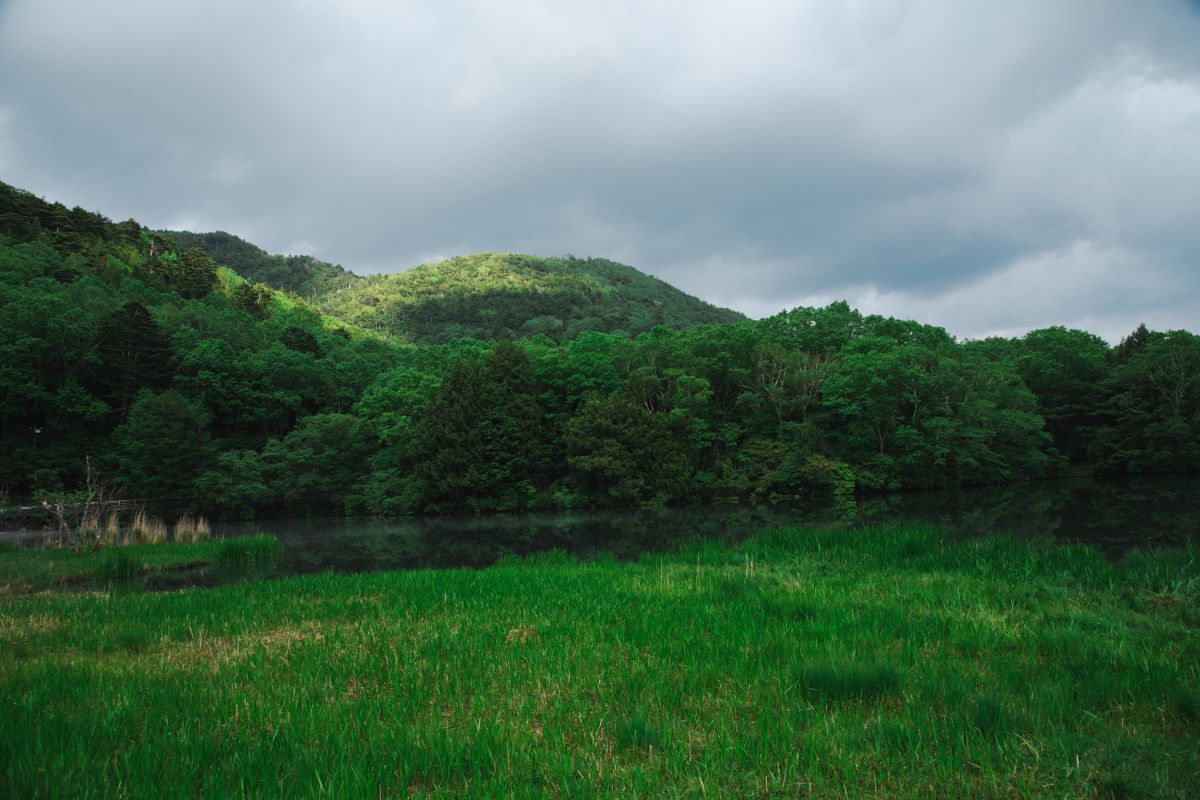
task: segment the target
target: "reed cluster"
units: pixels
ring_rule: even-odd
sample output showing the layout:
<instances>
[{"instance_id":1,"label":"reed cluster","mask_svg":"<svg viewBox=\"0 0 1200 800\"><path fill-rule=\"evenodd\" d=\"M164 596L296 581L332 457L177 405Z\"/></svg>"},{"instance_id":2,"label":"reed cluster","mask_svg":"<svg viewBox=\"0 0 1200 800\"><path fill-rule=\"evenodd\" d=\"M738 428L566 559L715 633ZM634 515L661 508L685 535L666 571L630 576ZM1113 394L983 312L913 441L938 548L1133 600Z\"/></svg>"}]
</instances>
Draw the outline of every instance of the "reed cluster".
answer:
<instances>
[{"instance_id":1,"label":"reed cluster","mask_svg":"<svg viewBox=\"0 0 1200 800\"><path fill-rule=\"evenodd\" d=\"M174 528L174 541L184 543L194 543L208 540L211 536L210 527L206 517L184 513L177 521Z\"/></svg>"},{"instance_id":2,"label":"reed cluster","mask_svg":"<svg viewBox=\"0 0 1200 800\"><path fill-rule=\"evenodd\" d=\"M141 544L156 544L166 541L167 535L167 525L163 520L150 514L143 510L139 510L134 515L132 519L129 532L132 543Z\"/></svg>"}]
</instances>

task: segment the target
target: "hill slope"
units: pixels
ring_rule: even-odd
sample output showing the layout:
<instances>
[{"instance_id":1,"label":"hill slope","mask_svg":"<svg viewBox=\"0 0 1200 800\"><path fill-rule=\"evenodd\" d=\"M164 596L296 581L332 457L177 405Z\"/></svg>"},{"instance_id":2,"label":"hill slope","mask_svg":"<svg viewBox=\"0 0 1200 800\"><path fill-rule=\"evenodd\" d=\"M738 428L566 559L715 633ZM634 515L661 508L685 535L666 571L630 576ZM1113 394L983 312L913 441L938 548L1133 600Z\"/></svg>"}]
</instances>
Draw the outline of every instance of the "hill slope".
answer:
<instances>
[{"instance_id":1,"label":"hill slope","mask_svg":"<svg viewBox=\"0 0 1200 800\"><path fill-rule=\"evenodd\" d=\"M541 333L556 339L567 339L585 331L640 333L656 326L680 328L701 324L735 322L745 318L740 313L710 305L634 268L602 259L549 258L499 253L482 253L417 267L401 273L368 277L331 293L318 300L325 310L358 325L403 334L418 342L437 343L464 336L493 339L527 337Z\"/></svg>"},{"instance_id":2,"label":"hill slope","mask_svg":"<svg viewBox=\"0 0 1200 800\"><path fill-rule=\"evenodd\" d=\"M194 247L204 250L218 263L231 268L250 281L263 283L280 290L289 291L307 299L313 299L362 279L341 267L306 255L273 255L238 237L225 232L196 233L184 231L157 231L161 235L170 239L182 250Z\"/></svg>"}]
</instances>

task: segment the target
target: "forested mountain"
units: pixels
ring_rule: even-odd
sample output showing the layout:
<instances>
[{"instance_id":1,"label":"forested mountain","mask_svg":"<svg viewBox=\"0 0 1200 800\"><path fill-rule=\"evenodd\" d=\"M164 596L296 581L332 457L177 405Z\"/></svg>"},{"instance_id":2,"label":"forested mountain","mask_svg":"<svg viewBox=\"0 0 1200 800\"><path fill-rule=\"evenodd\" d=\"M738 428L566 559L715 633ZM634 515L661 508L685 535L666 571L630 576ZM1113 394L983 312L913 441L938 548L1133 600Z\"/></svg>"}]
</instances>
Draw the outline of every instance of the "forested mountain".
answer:
<instances>
[{"instance_id":1,"label":"forested mountain","mask_svg":"<svg viewBox=\"0 0 1200 800\"><path fill-rule=\"evenodd\" d=\"M745 319L740 313L710 305L634 268L602 259L551 258L495 253L484 253L421 266L396 274L372 276L322 298L320 302L328 311L363 326L400 334L420 343L442 343L464 337L492 339L527 337L542 334L557 340L572 338L585 331L639 334L655 327L682 328L700 324L727 323Z\"/></svg>"},{"instance_id":2,"label":"forested mountain","mask_svg":"<svg viewBox=\"0 0 1200 800\"><path fill-rule=\"evenodd\" d=\"M708 304L632 267L601 259L553 258L497 253L483 253L420 266L399 273L362 277L312 257L272 255L232 234L159 231L182 249L196 247L249 280L294 293L349 322L425 344L445 343L458 338L511 339L542 334L561 341L587 331L639 334L655 327L682 328L700 324L727 323L745 319L740 313Z\"/></svg>"},{"instance_id":3,"label":"forested mountain","mask_svg":"<svg viewBox=\"0 0 1200 800\"><path fill-rule=\"evenodd\" d=\"M237 516L353 512L377 514L724 501L765 502L778 498L1023 480L1074 469L1141 472L1200 471L1200 338L1190 332L1137 329L1115 348L1087 332L1052 327L1012 339L959 342L939 327L860 313L843 303L785 311L767 319L684 326L724 315L627 268L607 262L482 255L352 284L328 297L339 316L219 266L209 254L126 222L55 204L0 183L0 498L78 498L88 472L162 508ZM458 333L497 335L413 346L377 328L435 342ZM509 307L476 303L472 298L510 298ZM687 318L689 308L714 315Z\"/></svg>"},{"instance_id":4,"label":"forested mountain","mask_svg":"<svg viewBox=\"0 0 1200 800\"><path fill-rule=\"evenodd\" d=\"M249 281L262 283L276 289L292 292L310 301L347 286L362 279L338 265L331 264L307 255L273 255L238 237L221 231L208 233L195 233L184 231L159 231L155 233L170 239L181 251L194 247L203 250L218 264L231 268Z\"/></svg>"}]
</instances>

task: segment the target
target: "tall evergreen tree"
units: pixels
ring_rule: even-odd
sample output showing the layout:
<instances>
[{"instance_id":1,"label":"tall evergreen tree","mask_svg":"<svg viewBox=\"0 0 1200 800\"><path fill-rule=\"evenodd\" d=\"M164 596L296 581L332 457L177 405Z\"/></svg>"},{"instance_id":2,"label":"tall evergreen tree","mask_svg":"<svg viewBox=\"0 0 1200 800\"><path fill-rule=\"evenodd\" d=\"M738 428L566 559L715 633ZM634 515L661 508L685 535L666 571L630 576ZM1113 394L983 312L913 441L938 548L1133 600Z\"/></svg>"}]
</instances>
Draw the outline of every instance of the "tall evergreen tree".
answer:
<instances>
[{"instance_id":1,"label":"tall evergreen tree","mask_svg":"<svg viewBox=\"0 0 1200 800\"><path fill-rule=\"evenodd\" d=\"M105 398L124 415L138 391L144 388L162 390L170 381L173 351L170 343L144 304L136 300L129 302L106 318L100 328L98 350L102 365L99 381Z\"/></svg>"},{"instance_id":2,"label":"tall evergreen tree","mask_svg":"<svg viewBox=\"0 0 1200 800\"><path fill-rule=\"evenodd\" d=\"M187 250L179 259L171 282L183 297L195 299L203 297L211 291L216 282L216 264L208 254L201 249L193 247Z\"/></svg>"}]
</instances>

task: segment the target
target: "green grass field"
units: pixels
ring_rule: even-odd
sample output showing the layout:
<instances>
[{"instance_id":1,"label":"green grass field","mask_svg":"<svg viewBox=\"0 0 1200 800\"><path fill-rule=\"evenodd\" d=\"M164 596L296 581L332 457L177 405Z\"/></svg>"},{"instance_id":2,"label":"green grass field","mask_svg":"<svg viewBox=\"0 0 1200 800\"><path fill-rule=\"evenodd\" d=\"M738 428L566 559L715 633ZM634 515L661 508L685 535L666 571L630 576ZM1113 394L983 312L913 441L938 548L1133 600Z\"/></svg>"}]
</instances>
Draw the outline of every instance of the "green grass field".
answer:
<instances>
[{"instance_id":1,"label":"green grass field","mask_svg":"<svg viewBox=\"0 0 1200 800\"><path fill-rule=\"evenodd\" d=\"M709 544L635 563L585 562L555 554L473 570L309 576L158 594L137 591L52 588L56 552L0 553L0 763L8 797L818 797L839 798L1200 797L1200 563L1193 552L1135 553L1116 563L1092 549L991 538L949 543L933 529L886 527L860 531L781 530L760 534L737 547ZM73 557L70 574L100 575L102 554ZM157 564L192 560L197 554L161 544Z\"/></svg>"}]
</instances>

